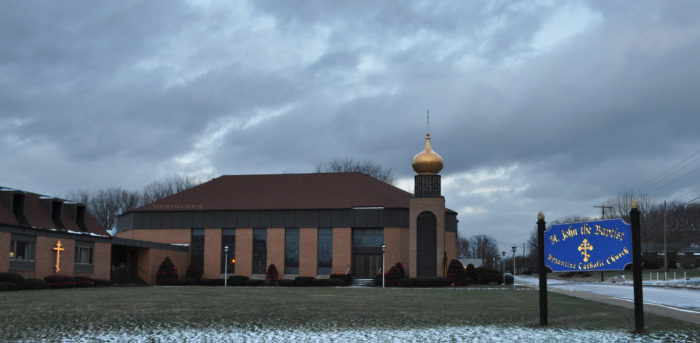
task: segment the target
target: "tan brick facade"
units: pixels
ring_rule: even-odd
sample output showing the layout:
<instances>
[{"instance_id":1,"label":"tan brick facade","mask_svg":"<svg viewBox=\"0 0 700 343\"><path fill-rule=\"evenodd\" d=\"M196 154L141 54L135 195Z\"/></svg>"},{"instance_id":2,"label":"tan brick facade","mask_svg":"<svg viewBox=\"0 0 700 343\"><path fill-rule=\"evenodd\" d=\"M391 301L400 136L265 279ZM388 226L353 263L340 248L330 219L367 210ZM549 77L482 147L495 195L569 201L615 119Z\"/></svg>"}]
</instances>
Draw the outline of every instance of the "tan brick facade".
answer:
<instances>
[{"instance_id":1,"label":"tan brick facade","mask_svg":"<svg viewBox=\"0 0 700 343\"><path fill-rule=\"evenodd\" d=\"M0 272L4 272L9 271L9 254L11 250L11 233L0 232Z\"/></svg>"},{"instance_id":2,"label":"tan brick facade","mask_svg":"<svg viewBox=\"0 0 700 343\"><path fill-rule=\"evenodd\" d=\"M236 261L235 266L236 274L249 276L252 275L252 258L253 236L253 228L244 228L242 229L236 229L236 248L235 257Z\"/></svg>"},{"instance_id":3,"label":"tan brick facade","mask_svg":"<svg viewBox=\"0 0 700 343\"><path fill-rule=\"evenodd\" d=\"M337 228L333 230L333 246L332 257L333 255L332 270L333 273L345 273L349 270L352 271L352 228Z\"/></svg>"},{"instance_id":4,"label":"tan brick facade","mask_svg":"<svg viewBox=\"0 0 700 343\"><path fill-rule=\"evenodd\" d=\"M285 245L285 228L269 228L267 231L267 266L269 267L270 264L274 264L278 271L280 279L285 275L284 267Z\"/></svg>"},{"instance_id":5,"label":"tan brick facade","mask_svg":"<svg viewBox=\"0 0 700 343\"><path fill-rule=\"evenodd\" d=\"M398 262L399 262L403 265L405 270L408 271L410 266L408 253L409 249L408 244L408 230L404 228L384 228L384 240L386 248L385 259L386 257L386 269L387 271Z\"/></svg>"},{"instance_id":6,"label":"tan brick facade","mask_svg":"<svg viewBox=\"0 0 700 343\"><path fill-rule=\"evenodd\" d=\"M212 229L205 229L204 252L203 278L218 278L221 274L221 229L214 228Z\"/></svg>"},{"instance_id":7,"label":"tan brick facade","mask_svg":"<svg viewBox=\"0 0 700 343\"><path fill-rule=\"evenodd\" d=\"M444 197L412 197L409 201L409 264L408 273L410 277L417 277L417 240L417 221L419 214L425 211L431 212L435 215L437 223L436 241L437 245L437 257L436 255L437 276L443 276L444 272L443 264L443 260L445 249L445 201Z\"/></svg>"},{"instance_id":8,"label":"tan brick facade","mask_svg":"<svg viewBox=\"0 0 700 343\"><path fill-rule=\"evenodd\" d=\"M317 277L317 256L318 234L318 228L300 228L300 259L299 276L308 276Z\"/></svg>"}]
</instances>

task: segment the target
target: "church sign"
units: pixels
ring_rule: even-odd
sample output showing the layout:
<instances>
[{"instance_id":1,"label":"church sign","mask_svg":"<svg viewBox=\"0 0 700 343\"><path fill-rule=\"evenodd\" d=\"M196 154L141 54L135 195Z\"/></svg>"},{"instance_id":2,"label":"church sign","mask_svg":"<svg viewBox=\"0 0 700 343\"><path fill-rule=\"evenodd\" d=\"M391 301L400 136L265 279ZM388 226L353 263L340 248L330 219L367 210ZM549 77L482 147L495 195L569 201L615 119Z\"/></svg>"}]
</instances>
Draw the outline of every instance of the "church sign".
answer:
<instances>
[{"instance_id":1,"label":"church sign","mask_svg":"<svg viewBox=\"0 0 700 343\"><path fill-rule=\"evenodd\" d=\"M626 265L632 263L632 241L631 226L621 219L607 220L577 223L553 225L550 230L544 232L545 250L545 264L555 272L570 271L600 271L623 270Z\"/></svg>"}]
</instances>

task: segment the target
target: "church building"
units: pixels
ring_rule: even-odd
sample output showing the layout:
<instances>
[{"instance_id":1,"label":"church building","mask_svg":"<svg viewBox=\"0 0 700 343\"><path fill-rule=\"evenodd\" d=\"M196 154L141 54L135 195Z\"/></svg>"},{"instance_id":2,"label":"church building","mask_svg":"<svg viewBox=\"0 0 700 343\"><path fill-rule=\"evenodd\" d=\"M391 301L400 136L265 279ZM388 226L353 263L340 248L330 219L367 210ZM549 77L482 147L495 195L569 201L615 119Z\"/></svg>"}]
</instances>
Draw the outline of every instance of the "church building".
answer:
<instances>
[{"instance_id":1,"label":"church building","mask_svg":"<svg viewBox=\"0 0 700 343\"><path fill-rule=\"evenodd\" d=\"M118 220L116 237L126 239L189 247L188 262L171 257L181 267L193 260L202 266L204 278L220 278L224 272L252 277L263 277L269 264L275 264L281 277L309 276L321 278L333 273L351 273L356 278L372 278L382 269L382 254L385 254L387 269L398 262L402 263L410 277L427 277L444 276L446 263L457 257L457 213L445 207L445 200L441 193L441 181L439 173L443 167L443 159L431 148L429 134L424 149L414 157L412 165L415 172L415 195L362 173L326 173L259 175L226 175L120 215ZM155 276L142 275L147 281Z\"/></svg>"}]
</instances>

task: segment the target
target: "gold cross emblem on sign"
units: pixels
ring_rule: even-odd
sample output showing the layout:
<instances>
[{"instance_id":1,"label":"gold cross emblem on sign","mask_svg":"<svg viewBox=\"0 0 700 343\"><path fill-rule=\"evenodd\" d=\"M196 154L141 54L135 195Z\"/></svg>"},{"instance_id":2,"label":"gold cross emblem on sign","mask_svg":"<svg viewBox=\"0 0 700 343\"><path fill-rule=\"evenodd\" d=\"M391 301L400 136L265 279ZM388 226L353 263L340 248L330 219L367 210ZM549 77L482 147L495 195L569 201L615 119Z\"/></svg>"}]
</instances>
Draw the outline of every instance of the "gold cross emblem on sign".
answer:
<instances>
[{"instance_id":1,"label":"gold cross emblem on sign","mask_svg":"<svg viewBox=\"0 0 700 343\"><path fill-rule=\"evenodd\" d=\"M582 253L581 253L584 257L583 261L587 263L590 256L590 254L588 254L588 250L593 250L593 246L586 240L588 239L584 239L582 243L578 248L578 251L582 251Z\"/></svg>"},{"instance_id":2,"label":"gold cross emblem on sign","mask_svg":"<svg viewBox=\"0 0 700 343\"><path fill-rule=\"evenodd\" d=\"M57 251L57 256L55 268L57 273L58 272L60 271L60 266L59 268L60 262L60 252L66 250L63 248L61 248L61 243L60 239L57 243L57 246L52 249L56 251Z\"/></svg>"}]
</instances>

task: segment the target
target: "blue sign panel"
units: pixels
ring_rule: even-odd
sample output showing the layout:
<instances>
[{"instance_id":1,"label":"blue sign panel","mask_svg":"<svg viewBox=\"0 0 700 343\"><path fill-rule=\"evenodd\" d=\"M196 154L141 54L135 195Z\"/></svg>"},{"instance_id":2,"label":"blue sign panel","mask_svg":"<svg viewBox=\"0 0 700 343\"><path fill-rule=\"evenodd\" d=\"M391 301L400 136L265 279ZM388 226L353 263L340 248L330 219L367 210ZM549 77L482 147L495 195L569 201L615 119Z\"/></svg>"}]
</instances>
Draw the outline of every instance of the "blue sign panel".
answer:
<instances>
[{"instance_id":1,"label":"blue sign panel","mask_svg":"<svg viewBox=\"0 0 700 343\"><path fill-rule=\"evenodd\" d=\"M632 263L631 246L631 226L621 219L554 225L545 233L545 264L555 272L564 271L596 271L623 270L626 265Z\"/></svg>"}]
</instances>

